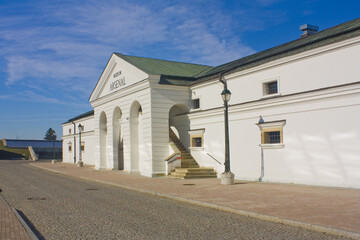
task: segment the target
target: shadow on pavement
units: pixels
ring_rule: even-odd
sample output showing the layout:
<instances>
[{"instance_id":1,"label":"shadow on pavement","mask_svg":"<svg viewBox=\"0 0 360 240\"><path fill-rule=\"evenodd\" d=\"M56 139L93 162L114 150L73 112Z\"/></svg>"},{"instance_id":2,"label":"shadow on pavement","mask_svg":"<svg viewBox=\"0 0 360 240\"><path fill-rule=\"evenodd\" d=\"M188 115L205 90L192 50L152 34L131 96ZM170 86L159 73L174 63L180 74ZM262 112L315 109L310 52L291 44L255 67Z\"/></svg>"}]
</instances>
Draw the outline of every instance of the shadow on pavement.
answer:
<instances>
[{"instance_id":1,"label":"shadow on pavement","mask_svg":"<svg viewBox=\"0 0 360 240\"><path fill-rule=\"evenodd\" d=\"M36 236L39 240L45 240L45 239L32 223L30 221L23 213L22 211L16 209L16 210L21 217L25 222L31 230Z\"/></svg>"}]
</instances>

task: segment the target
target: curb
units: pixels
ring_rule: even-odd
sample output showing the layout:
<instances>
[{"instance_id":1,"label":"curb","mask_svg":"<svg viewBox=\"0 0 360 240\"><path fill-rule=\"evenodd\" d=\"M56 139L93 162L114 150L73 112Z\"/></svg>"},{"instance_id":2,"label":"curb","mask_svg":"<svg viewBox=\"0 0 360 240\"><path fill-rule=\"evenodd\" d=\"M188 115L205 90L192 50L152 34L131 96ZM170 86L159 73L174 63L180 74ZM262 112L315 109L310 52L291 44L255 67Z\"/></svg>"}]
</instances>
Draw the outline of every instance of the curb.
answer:
<instances>
[{"instance_id":1,"label":"curb","mask_svg":"<svg viewBox=\"0 0 360 240\"><path fill-rule=\"evenodd\" d=\"M6 207L10 208L13 213L14 213L16 217L24 228L26 232L27 233L31 240L39 240L39 239L34 233L28 225L20 215L17 210L13 207L9 205L9 204L4 197L0 193L0 200L3 202Z\"/></svg>"},{"instance_id":2,"label":"curb","mask_svg":"<svg viewBox=\"0 0 360 240\"><path fill-rule=\"evenodd\" d=\"M95 179L84 177L80 177L70 176L62 172L55 170L50 169L43 167L31 165L40 169L70 177L77 178L89 181L105 184L121 188L151 195L179 201L191 204L200 206L219 210L244 216L251 217L262 220L278 223L284 224L296 227L300 227L305 229L317 231L339 236L344 237L351 238L356 240L360 240L360 233L351 232L347 231L308 223L281 218L252 212L246 211L209 203L199 201L185 198L168 194L152 191L140 189L123 185Z\"/></svg>"}]
</instances>

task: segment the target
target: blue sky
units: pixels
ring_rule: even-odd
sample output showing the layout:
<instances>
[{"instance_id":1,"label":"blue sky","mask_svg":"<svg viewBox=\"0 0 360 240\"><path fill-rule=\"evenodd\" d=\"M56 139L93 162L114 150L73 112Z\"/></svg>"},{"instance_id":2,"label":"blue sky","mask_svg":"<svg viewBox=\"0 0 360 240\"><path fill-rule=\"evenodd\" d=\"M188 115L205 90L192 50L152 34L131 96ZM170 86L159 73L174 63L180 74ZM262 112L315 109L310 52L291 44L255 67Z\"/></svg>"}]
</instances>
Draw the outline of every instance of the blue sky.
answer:
<instances>
[{"instance_id":1,"label":"blue sky","mask_svg":"<svg viewBox=\"0 0 360 240\"><path fill-rule=\"evenodd\" d=\"M64 0L59 1L45 0L27 1L9 0L0 0L0 138L42 139L49 126L56 130L58 137L62 135L61 123L91 109L88 99L108 60L113 52L139 56L211 65L216 66L275 46L296 39L300 36L299 26L306 23L317 25L322 30L359 17L360 4L358 0L348 1L315 0L287 1L276 0L228 1L197 0L167 1L163 0L143 1L131 0L88 1Z\"/></svg>"}]
</instances>

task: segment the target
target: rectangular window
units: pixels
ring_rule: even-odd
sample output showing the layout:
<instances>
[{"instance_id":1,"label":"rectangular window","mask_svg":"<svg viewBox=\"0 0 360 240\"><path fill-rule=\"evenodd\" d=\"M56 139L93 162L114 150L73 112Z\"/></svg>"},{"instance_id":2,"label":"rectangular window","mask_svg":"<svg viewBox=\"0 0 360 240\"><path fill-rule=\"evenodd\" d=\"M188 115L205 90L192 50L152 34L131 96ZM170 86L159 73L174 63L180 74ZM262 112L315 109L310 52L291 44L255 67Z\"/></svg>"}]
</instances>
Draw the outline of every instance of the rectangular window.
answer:
<instances>
[{"instance_id":1,"label":"rectangular window","mask_svg":"<svg viewBox=\"0 0 360 240\"><path fill-rule=\"evenodd\" d=\"M82 152L85 151L85 143L83 141L81 144L81 150Z\"/></svg>"},{"instance_id":2,"label":"rectangular window","mask_svg":"<svg viewBox=\"0 0 360 240\"><path fill-rule=\"evenodd\" d=\"M200 99L193 99L192 102L192 109L199 109L200 107Z\"/></svg>"},{"instance_id":3,"label":"rectangular window","mask_svg":"<svg viewBox=\"0 0 360 240\"><path fill-rule=\"evenodd\" d=\"M68 147L68 151L71 152L72 150L72 146L70 144Z\"/></svg>"},{"instance_id":4,"label":"rectangular window","mask_svg":"<svg viewBox=\"0 0 360 240\"><path fill-rule=\"evenodd\" d=\"M71 129L69 129L69 134L71 134Z\"/></svg>"},{"instance_id":5,"label":"rectangular window","mask_svg":"<svg viewBox=\"0 0 360 240\"><path fill-rule=\"evenodd\" d=\"M202 137L193 137L192 140L191 147L202 147Z\"/></svg>"},{"instance_id":6,"label":"rectangular window","mask_svg":"<svg viewBox=\"0 0 360 240\"><path fill-rule=\"evenodd\" d=\"M197 129L195 130L191 130L189 131L190 139L190 147L193 148L203 148L204 146L204 139L203 137L205 129Z\"/></svg>"},{"instance_id":7,"label":"rectangular window","mask_svg":"<svg viewBox=\"0 0 360 240\"><path fill-rule=\"evenodd\" d=\"M264 140L263 144L276 144L281 143L281 132L279 131L273 131L269 132L264 132Z\"/></svg>"},{"instance_id":8,"label":"rectangular window","mask_svg":"<svg viewBox=\"0 0 360 240\"><path fill-rule=\"evenodd\" d=\"M257 124L261 132L261 147L264 148L282 148L284 147L283 140L283 128L286 123L286 120L285 120L266 122L261 118Z\"/></svg>"},{"instance_id":9,"label":"rectangular window","mask_svg":"<svg viewBox=\"0 0 360 240\"><path fill-rule=\"evenodd\" d=\"M273 128L265 129L267 128L262 129L261 134L261 144L282 144L283 142L282 131L282 127L278 127L280 128Z\"/></svg>"},{"instance_id":10,"label":"rectangular window","mask_svg":"<svg viewBox=\"0 0 360 240\"><path fill-rule=\"evenodd\" d=\"M263 91L264 95L266 95L277 94L278 92L278 82L276 81L270 81L272 82L267 82L263 83Z\"/></svg>"}]
</instances>

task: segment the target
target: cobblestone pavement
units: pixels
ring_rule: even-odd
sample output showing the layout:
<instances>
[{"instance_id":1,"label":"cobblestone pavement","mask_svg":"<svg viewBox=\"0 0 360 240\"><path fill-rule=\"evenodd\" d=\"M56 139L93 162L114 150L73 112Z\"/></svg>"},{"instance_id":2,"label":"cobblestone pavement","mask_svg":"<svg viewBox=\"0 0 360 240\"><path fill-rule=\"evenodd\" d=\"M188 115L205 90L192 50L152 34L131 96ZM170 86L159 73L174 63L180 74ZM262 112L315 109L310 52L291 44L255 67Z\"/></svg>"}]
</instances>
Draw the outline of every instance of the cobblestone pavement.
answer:
<instances>
[{"instance_id":1,"label":"cobblestone pavement","mask_svg":"<svg viewBox=\"0 0 360 240\"><path fill-rule=\"evenodd\" d=\"M68 177L29 167L25 161L0 161L0 186L3 196L16 208L24 214L37 230L40 238L49 239L348 239L341 237L256 219L193 205L101 184Z\"/></svg>"}]
</instances>

